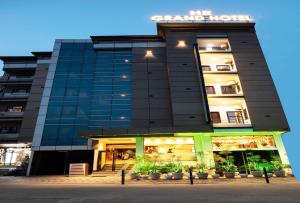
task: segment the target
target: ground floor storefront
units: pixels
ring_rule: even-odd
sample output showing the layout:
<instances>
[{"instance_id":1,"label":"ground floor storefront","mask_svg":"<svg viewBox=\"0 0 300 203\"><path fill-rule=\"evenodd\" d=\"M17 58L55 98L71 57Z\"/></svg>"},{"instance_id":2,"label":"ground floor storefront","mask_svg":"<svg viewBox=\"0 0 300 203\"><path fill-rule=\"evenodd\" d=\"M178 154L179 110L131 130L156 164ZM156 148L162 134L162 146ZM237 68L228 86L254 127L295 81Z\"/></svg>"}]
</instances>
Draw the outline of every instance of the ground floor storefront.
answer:
<instances>
[{"instance_id":1,"label":"ground floor storefront","mask_svg":"<svg viewBox=\"0 0 300 203\"><path fill-rule=\"evenodd\" d=\"M35 151L32 161L31 174L68 174L70 163L88 163L89 167L89 173L105 170L115 170L115 166L121 166L116 170L119 170L124 166L134 166L136 163L146 159L158 165L166 165L171 163L175 164L179 163L184 167L194 167L198 165L205 165L205 169L213 169L217 171L223 163L227 161L228 156L238 172L250 173L254 165L256 170L264 167L271 170L272 166L271 162L277 157L282 164L289 164L286 152L281 138L282 132L258 132L235 130L237 131L216 130L215 132L209 133L186 133L164 134L158 134L135 136L105 137L93 138L93 145L91 150L77 150Z\"/></svg>"},{"instance_id":2,"label":"ground floor storefront","mask_svg":"<svg viewBox=\"0 0 300 203\"><path fill-rule=\"evenodd\" d=\"M30 144L20 143L16 143L12 144L0 144L0 167L13 167L20 166L30 155L30 153L31 149Z\"/></svg>"},{"instance_id":3,"label":"ground floor storefront","mask_svg":"<svg viewBox=\"0 0 300 203\"><path fill-rule=\"evenodd\" d=\"M180 163L185 166L195 166L200 162L208 168L216 168L221 160L229 156L233 159L233 164L242 172L249 172L250 163L253 159L257 159L257 167L261 168L265 167L271 170L271 163L275 156L279 158L283 164L289 164L286 152L281 137L281 133L277 132L216 132L212 133L179 133L172 135L152 135L136 137L116 138L102 138L96 139L96 143L94 146L94 150L93 171L100 171L105 165L122 164L133 164L142 157L157 163Z\"/></svg>"}]
</instances>

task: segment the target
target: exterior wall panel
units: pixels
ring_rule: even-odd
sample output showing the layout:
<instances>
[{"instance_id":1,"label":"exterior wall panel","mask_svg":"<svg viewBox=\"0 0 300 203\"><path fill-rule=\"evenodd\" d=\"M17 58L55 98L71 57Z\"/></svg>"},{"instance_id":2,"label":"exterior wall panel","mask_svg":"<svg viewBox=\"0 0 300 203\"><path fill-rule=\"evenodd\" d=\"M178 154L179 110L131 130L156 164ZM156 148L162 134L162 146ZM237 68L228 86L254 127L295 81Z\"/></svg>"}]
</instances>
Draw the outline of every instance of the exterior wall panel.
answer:
<instances>
[{"instance_id":1,"label":"exterior wall panel","mask_svg":"<svg viewBox=\"0 0 300 203\"><path fill-rule=\"evenodd\" d=\"M44 84L46 80L47 72L49 65L50 64L37 64L37 65L30 92L27 103L24 113L23 119L20 131L20 135L18 139L18 142L32 142L33 137L38 114L41 100L43 93L44 88Z\"/></svg>"},{"instance_id":2,"label":"exterior wall panel","mask_svg":"<svg viewBox=\"0 0 300 203\"><path fill-rule=\"evenodd\" d=\"M200 82L193 49L193 46L196 41L196 32L178 32L166 31L167 55L167 67L168 67L172 106L173 124L176 132L193 131L201 131L203 132L211 130L211 125L206 122L203 101L203 96L201 92ZM179 40L184 40L187 45L185 48L177 48L176 46Z\"/></svg>"},{"instance_id":3,"label":"exterior wall panel","mask_svg":"<svg viewBox=\"0 0 300 203\"><path fill-rule=\"evenodd\" d=\"M258 40L255 33L256 32L228 32L228 35L234 58L238 71L247 106L253 127L254 131L271 130L287 131L289 127L286 119L270 73Z\"/></svg>"}]
</instances>

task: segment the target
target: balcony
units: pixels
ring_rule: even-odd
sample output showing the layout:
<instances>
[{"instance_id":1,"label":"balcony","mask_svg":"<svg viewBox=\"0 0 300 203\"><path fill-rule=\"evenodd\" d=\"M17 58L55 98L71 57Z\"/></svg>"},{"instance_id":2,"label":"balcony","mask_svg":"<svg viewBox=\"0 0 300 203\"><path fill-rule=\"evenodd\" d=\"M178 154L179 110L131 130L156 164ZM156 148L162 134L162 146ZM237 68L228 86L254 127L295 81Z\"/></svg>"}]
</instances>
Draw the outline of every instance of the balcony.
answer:
<instances>
[{"instance_id":1,"label":"balcony","mask_svg":"<svg viewBox=\"0 0 300 203\"><path fill-rule=\"evenodd\" d=\"M207 95L209 98L218 97L241 97L244 95L243 94L240 83L239 78L237 75L228 75L225 74L221 75L217 75L219 76L213 75L204 75L205 86Z\"/></svg>"},{"instance_id":2,"label":"balcony","mask_svg":"<svg viewBox=\"0 0 300 203\"><path fill-rule=\"evenodd\" d=\"M198 46L198 48L199 52L203 53L204 52L231 52L231 50L228 39L201 39L201 38L197 40Z\"/></svg>"},{"instance_id":3,"label":"balcony","mask_svg":"<svg viewBox=\"0 0 300 203\"><path fill-rule=\"evenodd\" d=\"M251 127L251 123L245 101L243 98L209 98L208 100L210 112L211 119L213 124L213 127L226 127L224 128L233 127Z\"/></svg>"},{"instance_id":4,"label":"balcony","mask_svg":"<svg viewBox=\"0 0 300 203\"><path fill-rule=\"evenodd\" d=\"M200 56L201 63L202 67L202 70L204 74L213 73L218 73L218 74L222 73L226 74L231 73L235 73L237 72L236 67L234 62L233 57L231 53L224 53L212 54L202 53Z\"/></svg>"},{"instance_id":5,"label":"balcony","mask_svg":"<svg viewBox=\"0 0 300 203\"><path fill-rule=\"evenodd\" d=\"M15 140L17 139L19 135L19 131L18 127L1 127L0 130L0 141L10 141Z\"/></svg>"}]
</instances>

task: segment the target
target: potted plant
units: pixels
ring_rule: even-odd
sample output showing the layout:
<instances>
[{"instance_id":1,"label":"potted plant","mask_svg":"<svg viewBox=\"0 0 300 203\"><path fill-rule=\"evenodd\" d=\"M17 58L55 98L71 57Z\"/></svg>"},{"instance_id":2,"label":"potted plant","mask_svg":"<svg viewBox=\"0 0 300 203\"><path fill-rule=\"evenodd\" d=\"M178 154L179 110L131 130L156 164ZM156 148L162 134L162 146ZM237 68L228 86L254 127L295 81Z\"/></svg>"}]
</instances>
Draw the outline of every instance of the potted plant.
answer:
<instances>
[{"instance_id":1,"label":"potted plant","mask_svg":"<svg viewBox=\"0 0 300 203\"><path fill-rule=\"evenodd\" d=\"M273 156L272 158L273 160L271 162L274 169L274 173L276 177L285 177L285 173L286 173L284 169L289 167L290 166L286 164L282 164L281 160L279 156Z\"/></svg>"},{"instance_id":2,"label":"potted plant","mask_svg":"<svg viewBox=\"0 0 300 203\"><path fill-rule=\"evenodd\" d=\"M248 165L252 175L257 178L262 177L263 175L261 168L259 167L259 163L261 159L260 156L261 155L256 155L250 154L250 156L247 156Z\"/></svg>"},{"instance_id":3,"label":"potted plant","mask_svg":"<svg viewBox=\"0 0 300 203\"><path fill-rule=\"evenodd\" d=\"M157 167L157 162L158 156L156 156L154 162L152 162L149 168L149 174L152 180L156 180L160 179L160 170L158 166Z\"/></svg>"},{"instance_id":4,"label":"potted plant","mask_svg":"<svg viewBox=\"0 0 300 203\"><path fill-rule=\"evenodd\" d=\"M241 178L247 178L248 176L247 169L248 168L244 165L238 167L239 174Z\"/></svg>"},{"instance_id":5,"label":"potted plant","mask_svg":"<svg viewBox=\"0 0 300 203\"><path fill-rule=\"evenodd\" d=\"M130 179L135 180L139 180L140 179L140 175L136 169L132 169L134 170L131 170L130 175Z\"/></svg>"},{"instance_id":6,"label":"potted plant","mask_svg":"<svg viewBox=\"0 0 300 203\"><path fill-rule=\"evenodd\" d=\"M215 169L215 173L219 175L219 177L224 175L224 172L223 167L222 167L225 162L225 158L224 158L219 154L214 153Z\"/></svg>"},{"instance_id":7,"label":"potted plant","mask_svg":"<svg viewBox=\"0 0 300 203\"><path fill-rule=\"evenodd\" d=\"M208 175L208 169L205 164L197 164L196 167L198 170L198 175L199 179L207 179Z\"/></svg>"},{"instance_id":8,"label":"potted plant","mask_svg":"<svg viewBox=\"0 0 300 203\"><path fill-rule=\"evenodd\" d=\"M232 156L227 155L225 159L225 161L222 166L223 170L224 170L224 174L226 178L233 178L235 177L235 173L237 168L234 164L234 157Z\"/></svg>"},{"instance_id":9,"label":"potted plant","mask_svg":"<svg viewBox=\"0 0 300 203\"><path fill-rule=\"evenodd\" d=\"M149 158L143 157L137 157L136 162L136 164L134 168L134 171L131 176L133 178L137 177L136 174L138 174L138 178L140 179L140 178L145 180L148 179L150 170L151 170L152 164L151 160Z\"/></svg>"},{"instance_id":10,"label":"potted plant","mask_svg":"<svg viewBox=\"0 0 300 203\"><path fill-rule=\"evenodd\" d=\"M183 167L181 163L180 162L176 164L174 164L174 167L172 169L172 173L173 177L175 180L179 180L183 178L183 174L182 169Z\"/></svg>"},{"instance_id":11,"label":"potted plant","mask_svg":"<svg viewBox=\"0 0 300 203\"><path fill-rule=\"evenodd\" d=\"M171 171L172 165L174 164L170 163L166 163L168 164L161 165L160 168L160 173L163 175L164 179L169 180L171 180L173 177Z\"/></svg>"},{"instance_id":12,"label":"potted plant","mask_svg":"<svg viewBox=\"0 0 300 203\"><path fill-rule=\"evenodd\" d=\"M149 174L152 180L159 180L160 178L160 170L158 168L152 167L154 168L150 169Z\"/></svg>"}]
</instances>

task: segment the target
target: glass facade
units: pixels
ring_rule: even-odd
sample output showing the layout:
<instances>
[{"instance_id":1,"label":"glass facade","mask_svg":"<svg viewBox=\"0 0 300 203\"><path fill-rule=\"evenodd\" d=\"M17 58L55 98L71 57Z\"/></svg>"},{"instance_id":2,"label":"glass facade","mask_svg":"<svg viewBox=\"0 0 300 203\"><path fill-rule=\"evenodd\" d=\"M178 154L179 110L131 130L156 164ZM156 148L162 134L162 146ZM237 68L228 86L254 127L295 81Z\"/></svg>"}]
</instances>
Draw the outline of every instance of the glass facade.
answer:
<instances>
[{"instance_id":1,"label":"glass facade","mask_svg":"<svg viewBox=\"0 0 300 203\"><path fill-rule=\"evenodd\" d=\"M57 146L86 145L87 139L80 137L80 130L98 129L129 128L131 124L131 50L125 49L119 49L100 51L93 50L93 43L62 43L60 51L50 97L43 134L41 146Z\"/></svg>"}]
</instances>

